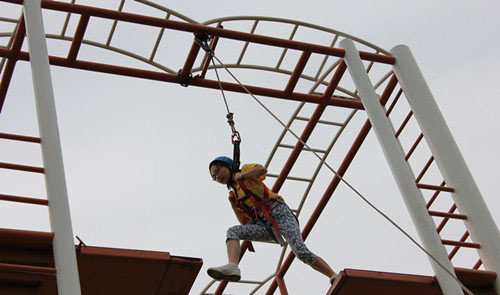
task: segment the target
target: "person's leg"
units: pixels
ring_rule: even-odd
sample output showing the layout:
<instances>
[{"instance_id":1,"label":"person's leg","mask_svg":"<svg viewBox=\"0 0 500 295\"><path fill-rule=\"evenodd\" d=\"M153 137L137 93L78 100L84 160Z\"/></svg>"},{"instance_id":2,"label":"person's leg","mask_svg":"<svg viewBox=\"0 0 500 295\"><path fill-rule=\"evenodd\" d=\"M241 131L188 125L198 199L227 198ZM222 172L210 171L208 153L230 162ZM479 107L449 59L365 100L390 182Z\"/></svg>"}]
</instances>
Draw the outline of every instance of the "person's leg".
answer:
<instances>
[{"instance_id":1,"label":"person's leg","mask_svg":"<svg viewBox=\"0 0 500 295\"><path fill-rule=\"evenodd\" d=\"M240 245L239 240L228 240L226 243L228 259L229 263L235 264L236 266L239 262L240 254Z\"/></svg>"},{"instance_id":2,"label":"person's leg","mask_svg":"<svg viewBox=\"0 0 500 295\"><path fill-rule=\"evenodd\" d=\"M336 274L330 266L320 257L311 252L306 246L302 238L299 226L293 214L286 204L278 205L270 212L277 222L281 232L290 246L291 249L298 259L309 265L314 269L331 279L336 277Z\"/></svg>"},{"instance_id":3,"label":"person's leg","mask_svg":"<svg viewBox=\"0 0 500 295\"><path fill-rule=\"evenodd\" d=\"M240 240L267 241L272 239L266 227L262 225L252 224L248 224L244 225L239 225L228 228L226 244L229 264L218 267L212 267L207 270L207 272L213 279L220 280L239 281L241 276L238 266L240 255Z\"/></svg>"},{"instance_id":4,"label":"person's leg","mask_svg":"<svg viewBox=\"0 0 500 295\"><path fill-rule=\"evenodd\" d=\"M316 261L309 265L312 267L312 268L330 278L331 278L334 276L336 276L336 274L333 270L321 257L317 256L316 257Z\"/></svg>"},{"instance_id":5,"label":"person's leg","mask_svg":"<svg viewBox=\"0 0 500 295\"><path fill-rule=\"evenodd\" d=\"M240 240L259 241L269 241L273 240L268 230L264 225L260 224L247 224L243 225L237 225L232 227L228 229L227 234L226 246L227 248L228 259L230 263L238 264L240 256Z\"/></svg>"}]
</instances>

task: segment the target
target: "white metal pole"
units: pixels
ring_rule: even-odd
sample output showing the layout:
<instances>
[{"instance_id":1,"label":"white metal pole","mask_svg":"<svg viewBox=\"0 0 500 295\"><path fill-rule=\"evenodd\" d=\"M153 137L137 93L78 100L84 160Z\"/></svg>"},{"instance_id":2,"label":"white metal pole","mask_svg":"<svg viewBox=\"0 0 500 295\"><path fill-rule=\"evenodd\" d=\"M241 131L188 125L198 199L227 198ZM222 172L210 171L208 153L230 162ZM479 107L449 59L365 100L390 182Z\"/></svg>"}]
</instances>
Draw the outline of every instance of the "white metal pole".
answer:
<instances>
[{"instance_id":1,"label":"white metal pole","mask_svg":"<svg viewBox=\"0 0 500 295\"><path fill-rule=\"evenodd\" d=\"M394 70L416 119L421 129L439 168L447 184L456 190L452 195L460 213L466 215L465 225L473 241L480 244L479 254L486 269L500 274L500 233L491 214L455 141L423 76L408 46L401 45L393 48L392 52L397 58ZM500 276L496 276L496 291L500 292Z\"/></svg>"},{"instance_id":2,"label":"white metal pole","mask_svg":"<svg viewBox=\"0 0 500 295\"><path fill-rule=\"evenodd\" d=\"M340 42L340 47L345 49L345 60L349 71L356 87L360 95L363 105L382 148L414 224L425 249L437 259L450 272L454 275L454 270L439 236L434 223L427 210L423 195L416 185L416 179L408 163L405 159L404 151L396 138L394 128L387 117L365 69L353 41L349 39L345 39ZM450 295L463 294L460 285L433 260L429 258L432 267L439 282L441 288L444 295Z\"/></svg>"},{"instance_id":3,"label":"white metal pole","mask_svg":"<svg viewBox=\"0 0 500 295\"><path fill-rule=\"evenodd\" d=\"M45 170L45 178L49 209L50 221L52 230L55 234L53 245L54 258L57 271L58 295L81 295L75 250L64 171L53 90L48 58L48 53L43 24L40 0L25 0L23 4L29 47L30 59L41 141L43 161Z\"/></svg>"}]
</instances>

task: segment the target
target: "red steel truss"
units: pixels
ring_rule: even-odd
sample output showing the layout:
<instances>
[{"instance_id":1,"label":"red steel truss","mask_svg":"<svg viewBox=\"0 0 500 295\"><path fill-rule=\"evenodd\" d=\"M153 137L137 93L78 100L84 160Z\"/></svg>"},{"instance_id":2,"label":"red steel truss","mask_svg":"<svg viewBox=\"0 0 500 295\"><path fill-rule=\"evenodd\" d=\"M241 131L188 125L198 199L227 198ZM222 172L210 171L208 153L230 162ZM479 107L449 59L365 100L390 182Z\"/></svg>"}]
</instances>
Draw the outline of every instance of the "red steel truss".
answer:
<instances>
[{"instance_id":1,"label":"red steel truss","mask_svg":"<svg viewBox=\"0 0 500 295\"><path fill-rule=\"evenodd\" d=\"M330 56L343 57L345 53L343 49L284 39L230 30L221 28L164 19L123 12L81 5L47 0L43 0L41 6L45 9L71 13L80 15L80 20L67 58L49 56L49 62L53 65L119 75L155 80L179 84L187 84L207 88L218 89L219 85L217 81L200 78L189 78L195 60L199 53L200 47L197 43L193 43L192 47L181 71L178 75L152 71L140 70L128 67L82 61L77 59L79 49L88 23L91 17L103 18L191 33L205 33L214 37L231 39L302 51L304 57L298 64L294 74L285 89L277 89L265 88L252 85L245 85L250 91L256 95L321 104L326 102L320 95L292 92L294 85L307 61L307 57L312 53L316 53ZM22 19L18 24L18 29L14 38L14 43L9 50L0 48L0 56L8 59L7 65L0 84L0 112L3 105L15 64L18 60L29 61L29 54L20 50L24 37L24 23ZM394 57L385 55L366 52L360 52L361 59L390 64L395 62ZM352 101L329 97L326 103L330 105L352 108L362 109L362 104L358 101ZM245 93L244 89L239 85L234 83L222 82L223 90ZM5 2L22 4L22 1L8 0L1 0Z\"/></svg>"}]
</instances>

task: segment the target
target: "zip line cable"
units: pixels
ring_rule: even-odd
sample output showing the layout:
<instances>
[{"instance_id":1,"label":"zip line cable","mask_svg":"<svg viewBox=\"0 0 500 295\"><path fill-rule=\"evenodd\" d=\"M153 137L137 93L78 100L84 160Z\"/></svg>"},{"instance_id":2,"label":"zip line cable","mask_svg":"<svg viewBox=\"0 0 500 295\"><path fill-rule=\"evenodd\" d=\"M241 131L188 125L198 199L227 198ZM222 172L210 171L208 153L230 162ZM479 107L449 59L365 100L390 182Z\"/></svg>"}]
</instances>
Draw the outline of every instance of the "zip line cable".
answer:
<instances>
[{"instance_id":1,"label":"zip line cable","mask_svg":"<svg viewBox=\"0 0 500 295\"><path fill-rule=\"evenodd\" d=\"M409 234L387 215L373 204L356 189L325 161L324 164L331 172L343 182L359 197L373 209L387 220L429 257L435 262L448 274L453 278L468 295L474 295L462 282L439 261ZM249 91L225 65L215 54L211 49L207 53L216 60L243 89L263 108L277 121L301 143L307 148L322 162L322 158L311 148L294 132L288 127L268 108L252 93ZM221 91L223 95L227 110L229 111L225 95L224 94L222 85L213 59L212 60Z\"/></svg>"}]
</instances>

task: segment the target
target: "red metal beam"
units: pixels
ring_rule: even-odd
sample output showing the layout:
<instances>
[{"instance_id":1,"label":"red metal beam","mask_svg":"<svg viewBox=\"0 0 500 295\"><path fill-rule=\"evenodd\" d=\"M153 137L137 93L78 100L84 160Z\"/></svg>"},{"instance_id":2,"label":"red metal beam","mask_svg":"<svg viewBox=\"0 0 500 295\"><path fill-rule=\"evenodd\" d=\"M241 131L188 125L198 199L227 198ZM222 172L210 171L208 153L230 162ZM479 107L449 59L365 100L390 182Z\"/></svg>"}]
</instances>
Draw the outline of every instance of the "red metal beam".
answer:
<instances>
[{"instance_id":1,"label":"red metal beam","mask_svg":"<svg viewBox=\"0 0 500 295\"><path fill-rule=\"evenodd\" d=\"M339 277L327 293L327 295L361 295L370 294L399 295L403 294L408 295L441 295L442 293L435 277L429 276L391 273L376 271L346 269L340 273ZM495 272L474 270L461 268L454 268L457 278L475 294L496 294L493 284L497 276Z\"/></svg>"},{"instance_id":2,"label":"red metal beam","mask_svg":"<svg viewBox=\"0 0 500 295\"><path fill-rule=\"evenodd\" d=\"M454 192L454 188L450 187L439 186L427 184L417 183L417 187L422 189L435 190L439 191Z\"/></svg>"},{"instance_id":3,"label":"red metal beam","mask_svg":"<svg viewBox=\"0 0 500 295\"><path fill-rule=\"evenodd\" d=\"M42 0L42 8L58 11L80 14L82 15L81 22L91 16L146 25L194 33L203 32L212 36L262 44L284 48L310 52L332 56L343 57L345 53L343 49L290 40L236 31L223 29L219 27L212 27L199 24L195 24L159 18L94 7L56 1ZM390 64L395 64L395 57L367 52L360 52L360 57L365 60ZM76 58L81 43L75 35L75 40L72 44L67 64L72 63ZM5 75L5 82L0 88L0 112L11 76L12 75ZM341 106L352 108L362 109L361 102L339 102ZM277 93L284 99L283 91L274 90L275 94L271 95L259 94L266 96L276 97ZM12 61L8 61L5 73L13 70ZM0 2L6 2L18 4L22 4L22 1L10 0L0 0ZM77 33L83 35L85 25L82 22ZM185 74L192 68L186 63L182 73ZM1 56L12 58L12 52L8 53L3 52ZM232 85L240 90L230 90L228 91L245 92L234 84ZM86 70L96 70L91 67ZM210 86L201 86L203 87L214 88ZM115 72L109 72L115 74L120 74ZM123 73L121 75L131 76ZM297 99L303 101L307 100Z\"/></svg>"},{"instance_id":4,"label":"red metal beam","mask_svg":"<svg viewBox=\"0 0 500 295\"><path fill-rule=\"evenodd\" d=\"M467 219L467 215L448 213L436 211L429 211L429 214L432 216L439 217L443 217L447 218L456 219L466 220Z\"/></svg>"},{"instance_id":5,"label":"red metal beam","mask_svg":"<svg viewBox=\"0 0 500 295\"><path fill-rule=\"evenodd\" d=\"M0 263L0 271L20 272L25 273L49 274L56 274L56 269L52 267L46 267L30 266L20 265L10 264Z\"/></svg>"},{"instance_id":6,"label":"red metal beam","mask_svg":"<svg viewBox=\"0 0 500 295\"><path fill-rule=\"evenodd\" d=\"M13 73L15 66L16 62L17 61L12 59L8 59L0 82L0 112L2 111L5 101L7 93Z\"/></svg>"},{"instance_id":7,"label":"red metal beam","mask_svg":"<svg viewBox=\"0 0 500 295\"><path fill-rule=\"evenodd\" d=\"M70 68L86 70L104 73L121 75L126 76L180 84L181 81L177 75L133 68L83 61L79 60L71 62L65 58L54 56L49 56L49 61L51 65L61 66ZM286 99L288 100L308 102L319 104L325 101L321 96L313 94L296 93L288 94L281 90L248 85L244 86L255 95ZM327 100L326 104L336 106L357 109L363 109L362 103L357 100L349 100L332 97ZM203 79L193 79L189 85L220 90L218 81ZM226 82L221 82L223 90L243 93L247 93L239 84ZM0 48L0 57L9 57L13 55L7 50ZM29 61L29 54L26 52L21 52L19 56L19 60Z\"/></svg>"},{"instance_id":8,"label":"red metal beam","mask_svg":"<svg viewBox=\"0 0 500 295\"><path fill-rule=\"evenodd\" d=\"M28 231L22 230L8 229L4 229L0 228L0 248L32 249L45 250L52 249L52 242L54 238L54 233L48 232Z\"/></svg>"},{"instance_id":9,"label":"red metal beam","mask_svg":"<svg viewBox=\"0 0 500 295\"><path fill-rule=\"evenodd\" d=\"M317 206L303 230L301 235L305 241L307 237L318 219L341 180L340 180L339 176L343 176L347 170L368 134L371 128L371 123L367 120L355 140L352 146L337 171L338 175L335 175L332 181L323 195ZM393 75L380 98L381 104L384 106L387 102L397 83L397 78ZM293 261L295 257L294 253L290 253L280 268L276 276L280 276L283 277ZM273 295L277 287L277 283L274 279L266 293L266 295Z\"/></svg>"},{"instance_id":10,"label":"red metal beam","mask_svg":"<svg viewBox=\"0 0 500 295\"><path fill-rule=\"evenodd\" d=\"M44 168L29 166L15 164L0 162L0 168L22 171L40 173L44 173Z\"/></svg>"},{"instance_id":11,"label":"red metal beam","mask_svg":"<svg viewBox=\"0 0 500 295\"><path fill-rule=\"evenodd\" d=\"M393 65L395 62L396 61L394 57L385 55L368 52L362 51L360 51L359 54L361 59L364 60L376 62L381 63L389 64Z\"/></svg>"},{"instance_id":12,"label":"red metal beam","mask_svg":"<svg viewBox=\"0 0 500 295\"><path fill-rule=\"evenodd\" d=\"M426 205L426 208L429 209L432 205L438 196L440 192L441 191L437 190L430 199ZM441 184L439 185L442 186L443 186L447 183L443 180Z\"/></svg>"},{"instance_id":13,"label":"red metal beam","mask_svg":"<svg viewBox=\"0 0 500 295\"><path fill-rule=\"evenodd\" d=\"M399 128L395 135L396 138L398 138L404 128L409 121L413 114L413 113L414 112L410 111L407 116L402 123Z\"/></svg>"},{"instance_id":14,"label":"red metal beam","mask_svg":"<svg viewBox=\"0 0 500 295\"><path fill-rule=\"evenodd\" d=\"M419 182L420 182L423 177L434 160L434 158L432 155L416 179L417 184ZM442 186L445 184L440 185Z\"/></svg>"},{"instance_id":15,"label":"red metal beam","mask_svg":"<svg viewBox=\"0 0 500 295\"><path fill-rule=\"evenodd\" d=\"M48 200L32 198L16 196L10 195L0 194L0 200L7 201L23 203L26 203L38 205L42 205L47 206L48 204Z\"/></svg>"},{"instance_id":16,"label":"red metal beam","mask_svg":"<svg viewBox=\"0 0 500 295\"><path fill-rule=\"evenodd\" d=\"M449 220L449 218L444 218L436 229L438 233L439 235L440 233ZM456 204L453 204L451 208L449 209L448 213L452 214L453 213L454 213L457 208Z\"/></svg>"},{"instance_id":17,"label":"red metal beam","mask_svg":"<svg viewBox=\"0 0 500 295\"><path fill-rule=\"evenodd\" d=\"M345 52L343 49L313 44L285 39L266 36L206 26L205 25L176 21L153 17L94 7L49 0L42 0L42 8L60 11L80 14L84 14L97 17L122 21L152 26L165 28L194 33L199 32L204 32L212 36L219 36L225 38L262 44L303 51L340 57L344 56ZM360 52L360 56L363 60L367 60L391 64L395 64L395 58L391 56L366 52ZM13 3L18 3L21 1L16 1Z\"/></svg>"},{"instance_id":18,"label":"red metal beam","mask_svg":"<svg viewBox=\"0 0 500 295\"><path fill-rule=\"evenodd\" d=\"M493 292L495 279L497 278L497 273L490 271L480 270L476 270L456 267L454 268L458 279L467 286L470 286L476 288L491 288L492 290L491 294L495 294L494 290ZM477 290L480 291L474 294L480 294L482 290Z\"/></svg>"},{"instance_id":19,"label":"red metal beam","mask_svg":"<svg viewBox=\"0 0 500 295\"><path fill-rule=\"evenodd\" d=\"M277 178L272 188L272 192L278 193L292 168L299 156L305 145L302 142L306 143L311 134L318 122L321 116L326 108L326 104L319 104L316 108L314 112L309 121L304 129L302 134L300 137L301 141L298 141L295 146ZM328 86L323 96L324 100L328 99L333 93L335 89L338 85L346 69L346 65L343 60L339 65Z\"/></svg>"},{"instance_id":20,"label":"red metal beam","mask_svg":"<svg viewBox=\"0 0 500 295\"><path fill-rule=\"evenodd\" d=\"M472 269L476 270L480 269L478 268L482 265L482 261L480 258L473 267Z\"/></svg>"},{"instance_id":21,"label":"red metal beam","mask_svg":"<svg viewBox=\"0 0 500 295\"><path fill-rule=\"evenodd\" d=\"M0 133L0 138L5 139L13 140L18 141L28 142L37 143L41 143L41 139L36 137L25 136L13 134L4 133Z\"/></svg>"},{"instance_id":22,"label":"red metal beam","mask_svg":"<svg viewBox=\"0 0 500 295\"><path fill-rule=\"evenodd\" d=\"M405 157L405 159L407 162L423 138L423 133L421 133L416 140L413 145L408 152Z\"/></svg>"},{"instance_id":23,"label":"red metal beam","mask_svg":"<svg viewBox=\"0 0 500 295\"><path fill-rule=\"evenodd\" d=\"M4 2L16 4L22 5L23 4L23 0L0 0L0 2Z\"/></svg>"},{"instance_id":24,"label":"red metal beam","mask_svg":"<svg viewBox=\"0 0 500 295\"><path fill-rule=\"evenodd\" d=\"M404 90L400 89L397 94L390 106L388 110L387 111L387 115L389 115L391 113L400 97L403 92L403 91Z\"/></svg>"},{"instance_id":25,"label":"red metal beam","mask_svg":"<svg viewBox=\"0 0 500 295\"><path fill-rule=\"evenodd\" d=\"M81 15L75 34L71 45L67 59L70 61L75 61L77 57L79 50L81 46L84 35L89 22L90 16L86 15Z\"/></svg>"},{"instance_id":26,"label":"red metal beam","mask_svg":"<svg viewBox=\"0 0 500 295\"><path fill-rule=\"evenodd\" d=\"M435 277L427 276L402 274L351 269L345 269L339 273L338 278L328 291L326 295L355 295L376 294L393 295L397 294L414 295L420 295L424 294L429 295L436 295L439 293L433 291L438 288L435 283Z\"/></svg>"},{"instance_id":27,"label":"red metal beam","mask_svg":"<svg viewBox=\"0 0 500 295\"><path fill-rule=\"evenodd\" d=\"M474 248L478 249L480 248L480 244L474 243L463 242L448 240L442 240L442 242L444 245L461 246L459 247Z\"/></svg>"},{"instance_id":28,"label":"red metal beam","mask_svg":"<svg viewBox=\"0 0 500 295\"><path fill-rule=\"evenodd\" d=\"M460 248L460 246L455 246L451 252L449 253L448 258L450 260L454 257ZM461 236L460 242L465 242L465 241L469 236L469 234L467 230L462 237Z\"/></svg>"},{"instance_id":29,"label":"red metal beam","mask_svg":"<svg viewBox=\"0 0 500 295\"><path fill-rule=\"evenodd\" d=\"M200 74L200 78L205 78L206 73L210 64L212 60L212 56L206 55L204 60L203 62L202 69ZM218 42L219 38L218 36L215 36L212 40L210 44L210 48L214 53Z\"/></svg>"},{"instance_id":30,"label":"red metal beam","mask_svg":"<svg viewBox=\"0 0 500 295\"><path fill-rule=\"evenodd\" d=\"M300 57L295 68L292 73L286 86L284 91L287 93L292 93L307 63L311 55L311 53L306 51L304 51Z\"/></svg>"},{"instance_id":31,"label":"red metal beam","mask_svg":"<svg viewBox=\"0 0 500 295\"><path fill-rule=\"evenodd\" d=\"M6 64L2 78L0 82L0 112L2 111L6 96L10 83L18 56L22 46L24 39L26 31L25 30L25 23L24 18L22 15L17 25L17 29L13 37L13 41L11 49L6 51L9 51L9 57Z\"/></svg>"},{"instance_id":32,"label":"red metal beam","mask_svg":"<svg viewBox=\"0 0 500 295\"><path fill-rule=\"evenodd\" d=\"M75 248L82 290L82 294L93 295L111 294L130 295L184 295L188 294L202 265L202 260L197 258L173 256L166 252L148 251L81 246ZM55 272L52 249L53 234L47 233L0 229L0 259L4 264L0 264L0 294L57 294L56 277L50 274Z\"/></svg>"},{"instance_id":33,"label":"red metal beam","mask_svg":"<svg viewBox=\"0 0 500 295\"><path fill-rule=\"evenodd\" d=\"M192 46L189 53L187 57L184 65L180 73L180 76L182 80L188 79L191 72L192 68L200 49L200 45L197 44L199 43L193 42Z\"/></svg>"},{"instance_id":34,"label":"red metal beam","mask_svg":"<svg viewBox=\"0 0 500 295\"><path fill-rule=\"evenodd\" d=\"M283 277L276 277L277 282L280 290L280 294L283 295L288 295L288 293L286 285L284 280Z\"/></svg>"}]
</instances>

